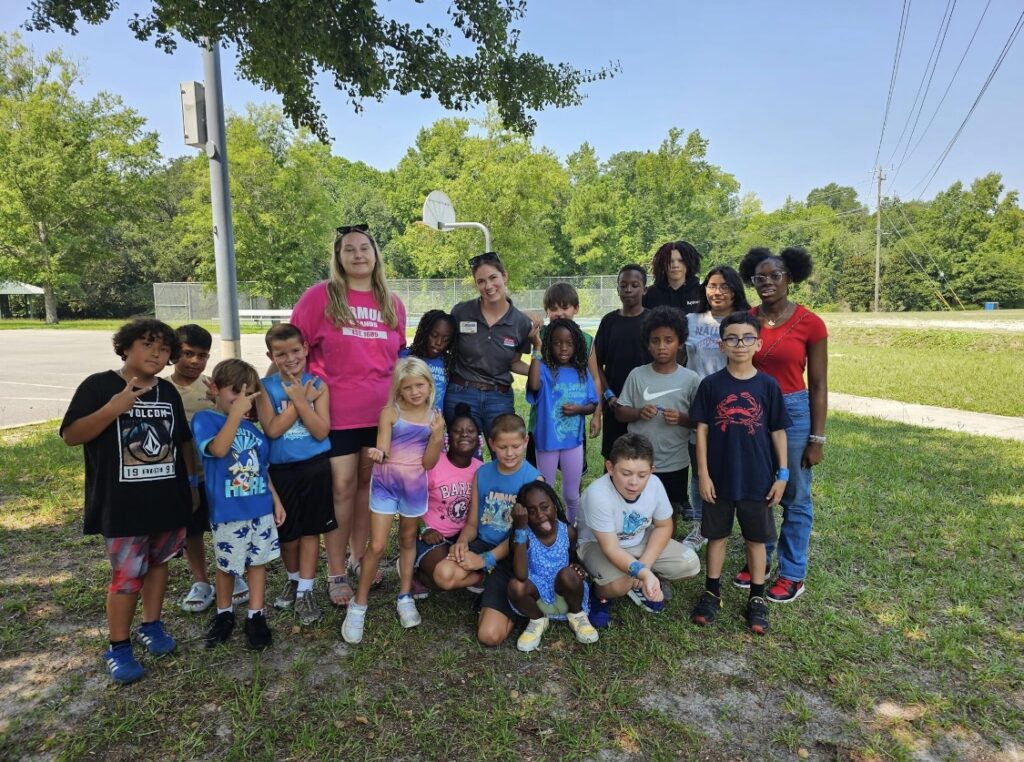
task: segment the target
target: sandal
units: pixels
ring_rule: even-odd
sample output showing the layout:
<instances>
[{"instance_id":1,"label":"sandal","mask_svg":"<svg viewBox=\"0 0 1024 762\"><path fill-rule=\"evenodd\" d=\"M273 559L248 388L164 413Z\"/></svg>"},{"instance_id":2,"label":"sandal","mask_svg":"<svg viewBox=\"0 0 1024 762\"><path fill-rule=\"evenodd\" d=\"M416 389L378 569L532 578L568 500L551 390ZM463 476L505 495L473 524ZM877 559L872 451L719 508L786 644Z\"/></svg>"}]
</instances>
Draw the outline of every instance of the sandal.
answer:
<instances>
[{"instance_id":1,"label":"sandal","mask_svg":"<svg viewBox=\"0 0 1024 762\"><path fill-rule=\"evenodd\" d=\"M379 564L377 571L371 583L371 589L379 587L382 583L384 579L384 572ZM350 560L348 567L350 573L357 577L361 577L361 562L358 561L354 562Z\"/></svg>"},{"instance_id":2,"label":"sandal","mask_svg":"<svg viewBox=\"0 0 1024 762\"><path fill-rule=\"evenodd\" d=\"M329 599L332 605L339 607L347 607L354 596L354 591L343 574L336 576L329 576L327 586Z\"/></svg>"}]
</instances>

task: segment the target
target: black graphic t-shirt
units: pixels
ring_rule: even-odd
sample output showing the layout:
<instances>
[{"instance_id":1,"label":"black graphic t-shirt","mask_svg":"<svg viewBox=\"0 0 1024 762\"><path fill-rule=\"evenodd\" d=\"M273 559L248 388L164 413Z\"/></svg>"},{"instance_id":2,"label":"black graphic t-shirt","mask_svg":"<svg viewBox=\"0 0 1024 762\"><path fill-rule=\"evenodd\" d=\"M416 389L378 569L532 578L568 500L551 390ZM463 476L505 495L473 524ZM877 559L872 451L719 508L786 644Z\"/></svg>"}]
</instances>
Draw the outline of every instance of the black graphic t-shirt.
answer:
<instances>
[{"instance_id":1,"label":"black graphic t-shirt","mask_svg":"<svg viewBox=\"0 0 1024 762\"><path fill-rule=\"evenodd\" d=\"M146 535L186 526L191 514L191 494L188 483L182 445L192 439L180 396L171 383L159 378L156 386L139 398L131 409L121 415L94 439L84 445L85 469L84 533L113 537ZM88 376L77 389L61 424L61 432L77 420L96 412L125 387L125 381L113 370Z\"/></svg>"},{"instance_id":2,"label":"black graphic t-shirt","mask_svg":"<svg viewBox=\"0 0 1024 762\"><path fill-rule=\"evenodd\" d=\"M703 378L689 413L694 422L708 424L708 470L718 498L736 501L764 501L775 479L776 464L770 433L793 425L786 410L780 387L772 377L762 372L744 380L734 378L726 368Z\"/></svg>"}]
</instances>

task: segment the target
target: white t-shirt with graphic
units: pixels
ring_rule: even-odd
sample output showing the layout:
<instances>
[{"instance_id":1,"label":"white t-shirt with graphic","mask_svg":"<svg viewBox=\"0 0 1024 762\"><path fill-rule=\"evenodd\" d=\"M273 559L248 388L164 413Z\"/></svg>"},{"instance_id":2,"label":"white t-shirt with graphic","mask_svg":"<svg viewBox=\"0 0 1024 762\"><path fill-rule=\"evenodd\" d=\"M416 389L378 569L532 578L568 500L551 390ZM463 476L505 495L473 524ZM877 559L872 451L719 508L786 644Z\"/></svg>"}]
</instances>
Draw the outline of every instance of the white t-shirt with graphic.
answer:
<instances>
[{"instance_id":1,"label":"white t-shirt with graphic","mask_svg":"<svg viewBox=\"0 0 1024 762\"><path fill-rule=\"evenodd\" d=\"M672 508L665 489L660 480L652 477L636 501L628 503L616 489L608 473L590 484L581 497L581 511L577 519L578 539L579 544L598 541L595 532L615 533L622 548L634 547L641 543L654 520L671 519Z\"/></svg>"}]
</instances>

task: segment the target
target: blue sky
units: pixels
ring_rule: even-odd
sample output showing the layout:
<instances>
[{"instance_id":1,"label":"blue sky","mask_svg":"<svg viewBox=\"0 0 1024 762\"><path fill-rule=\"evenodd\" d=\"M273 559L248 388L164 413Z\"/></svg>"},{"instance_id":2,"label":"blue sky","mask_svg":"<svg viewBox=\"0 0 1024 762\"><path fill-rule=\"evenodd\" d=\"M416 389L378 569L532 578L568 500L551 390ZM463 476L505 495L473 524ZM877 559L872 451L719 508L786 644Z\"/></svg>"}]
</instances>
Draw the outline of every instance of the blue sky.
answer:
<instances>
[{"instance_id":1,"label":"blue sky","mask_svg":"<svg viewBox=\"0 0 1024 762\"><path fill-rule=\"evenodd\" d=\"M582 106L538 113L535 141L565 158L586 139L604 160L617 151L656 149L671 127L698 129L710 141L709 160L738 177L742 192L755 192L770 210L790 196L803 199L811 188L835 181L873 197L871 176L885 105L902 5L898 0L844 2L584 2L580 0L532 0L522 27L521 47L582 68L598 68L614 60L623 68L616 78L587 85ZM168 156L191 152L182 143L178 82L202 77L201 56L197 48L184 42L172 57L136 40L125 24L131 10L145 6L128 0L110 22L99 27L83 26L77 36L21 32L38 55L57 46L84 65L83 96L102 90L118 94L161 134L161 150ZM925 195L928 199L957 179L967 182L989 171L1001 171L1007 188L1024 188L1024 164L1020 139L1024 110L1024 46L1014 45L972 118ZM336 153L384 169L393 167L412 143L418 130L449 114L436 103L411 96L367 102L359 115L330 87L319 88ZM887 189L912 199L972 104L1022 10L1018 1L992 0L974 43L932 126ZM880 162L893 173L904 152L897 143L923 75L947 3L937 0L913 2ZM985 8L985 0L960 0L956 5L913 144L927 124ZM279 103L279 98L237 78L230 50L223 56L226 106L241 111L249 101ZM386 13L443 15L444 0L417 6L410 0L381 4ZM10 33L27 17L26 0L3 3L0 24Z\"/></svg>"}]
</instances>

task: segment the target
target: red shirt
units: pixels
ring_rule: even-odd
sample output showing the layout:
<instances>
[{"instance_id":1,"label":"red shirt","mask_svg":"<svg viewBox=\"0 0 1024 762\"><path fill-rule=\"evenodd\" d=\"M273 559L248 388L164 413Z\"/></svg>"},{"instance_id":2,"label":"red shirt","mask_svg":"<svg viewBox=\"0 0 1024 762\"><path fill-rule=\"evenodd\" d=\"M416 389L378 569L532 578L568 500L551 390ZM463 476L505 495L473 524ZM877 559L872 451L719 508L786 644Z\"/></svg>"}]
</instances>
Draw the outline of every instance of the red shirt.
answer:
<instances>
[{"instance_id":1,"label":"red shirt","mask_svg":"<svg viewBox=\"0 0 1024 762\"><path fill-rule=\"evenodd\" d=\"M805 390L804 372L807 364L808 347L828 337L824 322L815 314L798 304L793 314L786 322L772 328L762 322L761 333L762 349L754 355L753 362L755 367L773 377L779 384L784 395ZM758 308L751 308L751 314L758 316Z\"/></svg>"}]
</instances>

